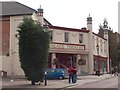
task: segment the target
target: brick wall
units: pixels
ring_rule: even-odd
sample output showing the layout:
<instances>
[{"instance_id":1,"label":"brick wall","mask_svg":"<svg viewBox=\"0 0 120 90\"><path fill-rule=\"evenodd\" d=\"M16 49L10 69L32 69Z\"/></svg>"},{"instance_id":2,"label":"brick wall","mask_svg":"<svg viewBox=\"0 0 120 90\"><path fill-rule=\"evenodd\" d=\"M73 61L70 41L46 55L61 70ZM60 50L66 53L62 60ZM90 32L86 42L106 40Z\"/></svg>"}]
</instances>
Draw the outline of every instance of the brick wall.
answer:
<instances>
[{"instance_id":1,"label":"brick wall","mask_svg":"<svg viewBox=\"0 0 120 90\"><path fill-rule=\"evenodd\" d=\"M9 48L10 38L10 18L8 17L2 17L2 20L0 20L0 23L2 23L2 55L7 56L9 56L9 50L10 46Z\"/></svg>"}]
</instances>

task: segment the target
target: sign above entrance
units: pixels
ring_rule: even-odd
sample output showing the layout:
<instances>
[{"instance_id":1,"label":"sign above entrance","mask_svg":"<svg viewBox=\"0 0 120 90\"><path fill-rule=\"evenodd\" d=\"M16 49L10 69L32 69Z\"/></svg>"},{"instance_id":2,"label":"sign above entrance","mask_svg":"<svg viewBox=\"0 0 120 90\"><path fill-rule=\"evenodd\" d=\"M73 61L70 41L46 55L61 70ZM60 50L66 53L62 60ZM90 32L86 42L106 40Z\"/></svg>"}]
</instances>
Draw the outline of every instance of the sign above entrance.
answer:
<instances>
[{"instance_id":1,"label":"sign above entrance","mask_svg":"<svg viewBox=\"0 0 120 90\"><path fill-rule=\"evenodd\" d=\"M76 44L72 44L60 43L51 43L50 45L50 49L58 49L71 50L85 50L85 46L83 45Z\"/></svg>"}]
</instances>

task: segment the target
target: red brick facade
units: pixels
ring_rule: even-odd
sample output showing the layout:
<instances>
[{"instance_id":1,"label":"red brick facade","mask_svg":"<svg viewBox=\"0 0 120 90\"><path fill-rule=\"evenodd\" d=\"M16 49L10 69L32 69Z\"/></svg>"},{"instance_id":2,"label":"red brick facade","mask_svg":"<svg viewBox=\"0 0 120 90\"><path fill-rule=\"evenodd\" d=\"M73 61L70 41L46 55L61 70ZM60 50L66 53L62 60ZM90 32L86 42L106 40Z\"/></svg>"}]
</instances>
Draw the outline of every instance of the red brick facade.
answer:
<instances>
[{"instance_id":1,"label":"red brick facade","mask_svg":"<svg viewBox=\"0 0 120 90\"><path fill-rule=\"evenodd\" d=\"M5 56L3 55L8 56L9 54L9 50L10 46L9 48L10 44L9 46L10 40L10 18L8 17L2 17L2 20L0 20L0 23L3 23L1 24L2 26L2 55Z\"/></svg>"}]
</instances>

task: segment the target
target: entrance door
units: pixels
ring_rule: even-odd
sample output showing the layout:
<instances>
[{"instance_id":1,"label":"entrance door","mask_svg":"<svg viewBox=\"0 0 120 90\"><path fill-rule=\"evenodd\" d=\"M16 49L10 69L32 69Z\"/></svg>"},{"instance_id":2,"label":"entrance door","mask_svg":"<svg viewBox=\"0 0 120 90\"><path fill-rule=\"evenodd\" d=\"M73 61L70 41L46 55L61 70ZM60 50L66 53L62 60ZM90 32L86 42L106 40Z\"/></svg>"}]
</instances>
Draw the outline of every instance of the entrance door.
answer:
<instances>
[{"instance_id":1,"label":"entrance door","mask_svg":"<svg viewBox=\"0 0 120 90\"><path fill-rule=\"evenodd\" d=\"M76 58L74 54L70 54L62 53L57 53L56 56L59 63L58 64L56 67L59 68L67 68L71 67L76 66Z\"/></svg>"}]
</instances>

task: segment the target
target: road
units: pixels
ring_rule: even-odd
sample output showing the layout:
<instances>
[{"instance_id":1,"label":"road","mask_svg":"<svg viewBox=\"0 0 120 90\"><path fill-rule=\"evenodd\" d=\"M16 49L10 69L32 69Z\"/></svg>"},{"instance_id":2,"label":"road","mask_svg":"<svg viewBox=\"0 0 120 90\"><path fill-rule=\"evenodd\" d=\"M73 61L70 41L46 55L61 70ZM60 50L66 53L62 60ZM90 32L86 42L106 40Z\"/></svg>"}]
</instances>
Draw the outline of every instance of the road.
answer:
<instances>
[{"instance_id":1,"label":"road","mask_svg":"<svg viewBox=\"0 0 120 90\"><path fill-rule=\"evenodd\" d=\"M95 88L94 90L98 90L96 88L104 88L102 89L106 88L114 88L112 90L116 90L118 89L114 89L115 88L118 88L118 77L111 76L113 77L107 77L110 79L105 79L103 78L102 80L102 76L98 78L95 78L95 75L94 78L92 78L88 77L91 79L84 79L78 80L76 84L70 84L68 83L68 79L66 79L62 81L55 80L55 81L50 80L47 86L44 86L44 84L38 85L38 84L34 86L30 84L30 82L26 80L22 79L14 79L14 81L12 82L10 82L10 79L4 79L3 83L1 84L3 84L3 88L13 88L10 90L14 90L12 89L15 88L15 90L19 88L19 90L27 90L25 89L29 90L27 89L34 90L38 89L42 90L40 89L45 90L41 87L44 87L45 89L49 88L51 90L67 90L71 89L75 90L73 89L82 90L78 88ZM90 89L88 90L92 90L94 89ZM2 89L5 90L7 89ZM84 90L86 89L81 89Z\"/></svg>"},{"instance_id":2,"label":"road","mask_svg":"<svg viewBox=\"0 0 120 90\"><path fill-rule=\"evenodd\" d=\"M118 77L117 76L112 78L102 80L89 83L84 84L79 86L79 85L74 88L118 88Z\"/></svg>"}]
</instances>

